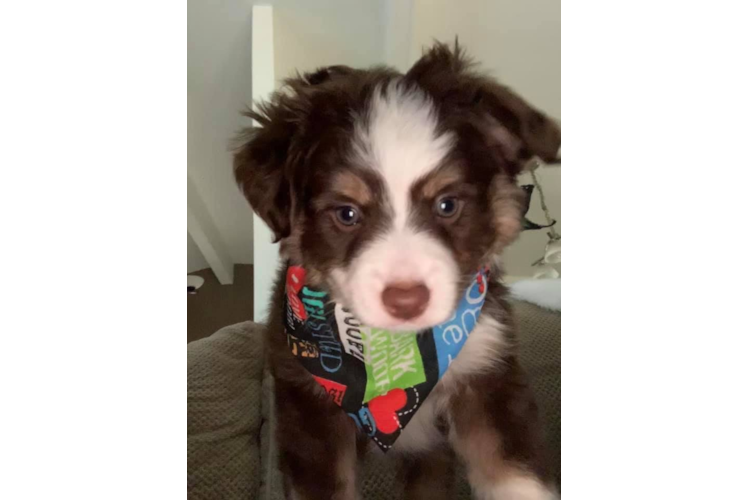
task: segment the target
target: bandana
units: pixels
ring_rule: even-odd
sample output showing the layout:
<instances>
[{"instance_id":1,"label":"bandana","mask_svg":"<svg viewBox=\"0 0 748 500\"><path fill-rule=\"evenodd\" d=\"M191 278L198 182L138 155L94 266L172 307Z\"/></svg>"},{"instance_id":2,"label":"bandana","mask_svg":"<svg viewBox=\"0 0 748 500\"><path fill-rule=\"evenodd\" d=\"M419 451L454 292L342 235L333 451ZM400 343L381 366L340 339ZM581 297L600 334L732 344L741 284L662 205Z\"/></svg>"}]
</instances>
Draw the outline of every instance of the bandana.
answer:
<instances>
[{"instance_id":1,"label":"bandana","mask_svg":"<svg viewBox=\"0 0 748 500\"><path fill-rule=\"evenodd\" d=\"M479 317L486 296L488 280L488 268L481 269L463 294L455 312L448 320L434 327L418 332L396 332L362 325L348 309L329 300L328 293L305 285L305 269L297 266L289 266L287 271L284 321L288 344L291 352L325 390L331 399L352 418L360 430L370 436L383 451L388 451L465 344Z\"/></svg>"}]
</instances>

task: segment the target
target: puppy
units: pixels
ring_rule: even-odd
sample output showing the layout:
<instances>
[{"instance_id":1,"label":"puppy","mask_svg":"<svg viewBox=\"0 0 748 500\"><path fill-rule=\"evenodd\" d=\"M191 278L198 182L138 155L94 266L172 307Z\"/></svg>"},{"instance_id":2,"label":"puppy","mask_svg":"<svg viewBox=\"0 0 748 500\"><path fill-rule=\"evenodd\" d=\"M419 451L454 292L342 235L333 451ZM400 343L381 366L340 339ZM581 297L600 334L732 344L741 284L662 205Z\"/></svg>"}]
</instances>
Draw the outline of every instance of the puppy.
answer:
<instances>
[{"instance_id":1,"label":"puppy","mask_svg":"<svg viewBox=\"0 0 748 500\"><path fill-rule=\"evenodd\" d=\"M243 131L235 155L235 178L252 207L273 231L284 261L273 295L266 341L268 362L276 383L277 443L290 499L356 499L356 457L370 444L358 421L349 417L305 368L288 345L286 272L288 265L303 267L305 285L321 290L363 324L393 332L422 332L450 320L478 269L490 269L482 310L463 347L390 449L388 456L403 457L409 498L446 499L453 456L462 461L475 494L482 499L547 499L555 497L544 468L535 405L516 357L511 315L500 280L500 253L519 233L524 196L515 179L530 158L554 161L560 147L560 127L504 86L477 72L459 48L436 44L405 75L385 67L361 70L336 65L285 81L285 88L246 114L260 125Z\"/></svg>"}]
</instances>

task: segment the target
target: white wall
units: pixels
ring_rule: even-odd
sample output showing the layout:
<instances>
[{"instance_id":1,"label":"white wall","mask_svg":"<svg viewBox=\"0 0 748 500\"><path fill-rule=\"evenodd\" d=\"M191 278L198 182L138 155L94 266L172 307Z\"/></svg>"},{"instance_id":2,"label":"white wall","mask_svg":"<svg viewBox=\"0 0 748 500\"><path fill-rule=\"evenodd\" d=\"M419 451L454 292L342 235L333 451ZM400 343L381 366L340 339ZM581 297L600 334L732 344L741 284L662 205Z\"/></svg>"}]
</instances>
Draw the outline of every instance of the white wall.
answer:
<instances>
[{"instance_id":1,"label":"white wall","mask_svg":"<svg viewBox=\"0 0 748 500\"><path fill-rule=\"evenodd\" d=\"M232 171L232 157L228 143L246 122L239 114L251 101L251 2L231 0L188 0L188 171L234 263L251 263L253 259L253 227L251 210L236 186Z\"/></svg>"},{"instance_id":2,"label":"white wall","mask_svg":"<svg viewBox=\"0 0 748 500\"><path fill-rule=\"evenodd\" d=\"M203 255L189 234L187 236L187 274L204 269L210 267L209 266Z\"/></svg>"},{"instance_id":3,"label":"white wall","mask_svg":"<svg viewBox=\"0 0 748 500\"><path fill-rule=\"evenodd\" d=\"M277 0L273 2L275 59L275 74L277 81L292 75L297 69L301 72L322 66L340 64L361 67L383 63L384 49L384 3L380 1L364 0Z\"/></svg>"}]
</instances>

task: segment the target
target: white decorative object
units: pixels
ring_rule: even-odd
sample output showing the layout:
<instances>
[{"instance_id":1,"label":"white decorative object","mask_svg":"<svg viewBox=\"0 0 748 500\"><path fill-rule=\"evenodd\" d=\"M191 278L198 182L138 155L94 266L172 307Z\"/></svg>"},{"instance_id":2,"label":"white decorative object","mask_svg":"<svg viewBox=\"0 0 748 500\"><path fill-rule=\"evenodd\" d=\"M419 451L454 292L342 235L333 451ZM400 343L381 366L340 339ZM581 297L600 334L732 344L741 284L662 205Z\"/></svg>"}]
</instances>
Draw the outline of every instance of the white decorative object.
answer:
<instances>
[{"instance_id":1,"label":"white decorative object","mask_svg":"<svg viewBox=\"0 0 748 500\"><path fill-rule=\"evenodd\" d=\"M510 293L514 298L535 304L541 307L556 311L561 311L561 279L533 279L521 280L509 286Z\"/></svg>"},{"instance_id":2,"label":"white decorative object","mask_svg":"<svg viewBox=\"0 0 748 500\"><path fill-rule=\"evenodd\" d=\"M536 171L542 163L538 160L534 160L529 168L533 181L539 195L541 207L544 213L548 225L550 225L548 233L549 240L546 245L544 254L542 258L533 263L533 266L537 268L533 275L533 279L553 279L560 278L561 274L561 237L552 225L555 221L551 216L550 212L546 204L543 190L536 174Z\"/></svg>"},{"instance_id":3,"label":"white decorative object","mask_svg":"<svg viewBox=\"0 0 748 500\"><path fill-rule=\"evenodd\" d=\"M550 265L546 264L541 264L543 265L536 266L535 271L533 274L533 279L555 279L560 278L560 274L557 269Z\"/></svg>"},{"instance_id":4,"label":"white decorative object","mask_svg":"<svg viewBox=\"0 0 748 500\"><path fill-rule=\"evenodd\" d=\"M545 254L544 261L549 264L561 264L561 243L560 238L551 241L547 244Z\"/></svg>"}]
</instances>

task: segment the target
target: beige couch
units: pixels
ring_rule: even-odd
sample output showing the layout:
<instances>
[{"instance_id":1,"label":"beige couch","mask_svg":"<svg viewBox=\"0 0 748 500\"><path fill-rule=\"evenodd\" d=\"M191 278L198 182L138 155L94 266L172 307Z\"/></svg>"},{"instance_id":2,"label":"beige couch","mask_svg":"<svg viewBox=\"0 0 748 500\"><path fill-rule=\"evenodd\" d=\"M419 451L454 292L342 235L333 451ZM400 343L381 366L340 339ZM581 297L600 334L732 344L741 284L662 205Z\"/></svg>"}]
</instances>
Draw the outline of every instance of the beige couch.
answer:
<instances>
[{"instance_id":1,"label":"beige couch","mask_svg":"<svg viewBox=\"0 0 748 500\"><path fill-rule=\"evenodd\" d=\"M189 499L224 500L280 500L284 498L281 478L275 466L277 455L272 438L273 430L272 379L263 371L262 346L262 325L246 322L224 328L207 338L188 344L188 495ZM525 302L514 302L519 333L520 357L529 374L545 426L550 452L552 470L560 485L560 313L549 311ZM373 454L366 457L360 480L360 489L365 500L379 499L396 500L403 498L403 489L396 477L391 462ZM455 492L455 499L471 499L468 485L461 480Z\"/></svg>"}]
</instances>

